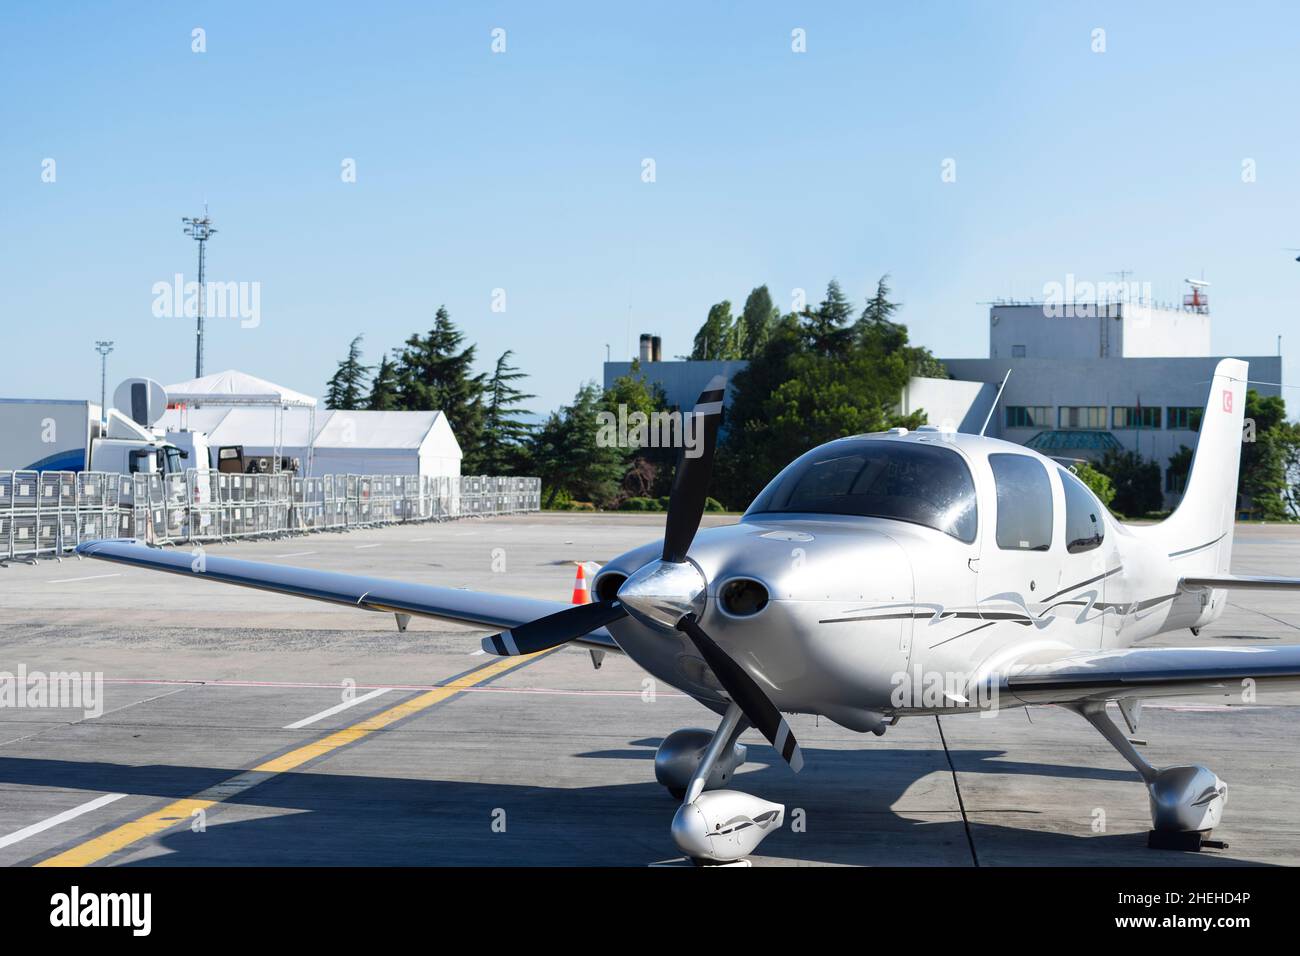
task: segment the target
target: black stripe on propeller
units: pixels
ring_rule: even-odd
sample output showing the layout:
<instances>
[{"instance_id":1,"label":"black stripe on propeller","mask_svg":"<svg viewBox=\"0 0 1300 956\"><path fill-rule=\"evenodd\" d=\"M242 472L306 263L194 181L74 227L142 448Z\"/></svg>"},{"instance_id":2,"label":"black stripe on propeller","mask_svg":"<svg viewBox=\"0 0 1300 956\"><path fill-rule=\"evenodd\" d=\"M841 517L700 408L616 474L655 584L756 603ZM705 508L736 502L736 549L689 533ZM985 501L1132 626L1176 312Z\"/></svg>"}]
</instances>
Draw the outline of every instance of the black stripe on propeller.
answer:
<instances>
[{"instance_id":1,"label":"black stripe on propeller","mask_svg":"<svg viewBox=\"0 0 1300 956\"><path fill-rule=\"evenodd\" d=\"M667 513L663 555L663 560L676 563L684 561L704 513L708 485L711 475L725 391L725 381L722 376L715 376L700 395L692 412L696 445L694 449L682 448L676 467ZM687 451L699 453L693 458Z\"/></svg>"},{"instance_id":2,"label":"black stripe on propeller","mask_svg":"<svg viewBox=\"0 0 1300 956\"><path fill-rule=\"evenodd\" d=\"M585 635L625 616L627 612L620 601L610 600L582 605L576 605L483 639L482 646L486 652L502 656L514 656L532 653L558 646Z\"/></svg>"},{"instance_id":3,"label":"black stripe on propeller","mask_svg":"<svg viewBox=\"0 0 1300 956\"><path fill-rule=\"evenodd\" d=\"M690 638L732 700L739 706L749 722L763 734L794 772L798 773L803 767L802 752L786 721L769 698L743 668L715 643L699 625L694 614L688 614L675 625Z\"/></svg>"}]
</instances>

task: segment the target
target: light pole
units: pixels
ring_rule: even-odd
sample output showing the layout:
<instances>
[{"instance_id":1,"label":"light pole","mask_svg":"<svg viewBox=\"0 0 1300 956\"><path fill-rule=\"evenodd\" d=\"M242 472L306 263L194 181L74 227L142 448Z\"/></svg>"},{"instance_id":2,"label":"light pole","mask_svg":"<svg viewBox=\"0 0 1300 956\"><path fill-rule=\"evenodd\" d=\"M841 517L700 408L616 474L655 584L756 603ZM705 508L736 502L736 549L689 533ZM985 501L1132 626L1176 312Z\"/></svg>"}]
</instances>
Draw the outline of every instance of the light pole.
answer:
<instances>
[{"instance_id":1,"label":"light pole","mask_svg":"<svg viewBox=\"0 0 1300 956\"><path fill-rule=\"evenodd\" d=\"M210 236L216 234L217 230L212 227L206 204L203 217L183 217L184 234L196 240L199 244L198 261L198 283L199 287L196 338L196 365L195 377L200 378L203 374L204 348L204 314L206 297L205 288L205 254L206 242Z\"/></svg>"},{"instance_id":2,"label":"light pole","mask_svg":"<svg viewBox=\"0 0 1300 956\"><path fill-rule=\"evenodd\" d=\"M106 362L108 354L112 352L114 345L113 341L96 340L95 348L101 358L101 425L106 425L107 419L106 396Z\"/></svg>"}]
</instances>

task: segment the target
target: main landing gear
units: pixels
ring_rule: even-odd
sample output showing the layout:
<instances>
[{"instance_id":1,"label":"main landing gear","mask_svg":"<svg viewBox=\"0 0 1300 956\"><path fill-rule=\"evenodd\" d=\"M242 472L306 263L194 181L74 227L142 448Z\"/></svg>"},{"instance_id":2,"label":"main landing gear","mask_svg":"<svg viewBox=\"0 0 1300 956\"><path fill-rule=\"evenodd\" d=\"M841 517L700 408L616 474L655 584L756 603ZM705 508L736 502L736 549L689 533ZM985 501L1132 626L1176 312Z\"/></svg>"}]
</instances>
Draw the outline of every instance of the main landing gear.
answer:
<instances>
[{"instance_id":1,"label":"main landing gear","mask_svg":"<svg viewBox=\"0 0 1300 956\"><path fill-rule=\"evenodd\" d=\"M1129 739L1107 715L1105 702L1088 701L1072 707L1091 723L1140 774L1148 787L1152 825L1147 838L1149 848L1199 851L1203 847L1226 849L1228 844L1210 839L1213 829L1221 821L1227 790L1226 784L1205 766L1177 766L1158 770L1139 754ZM1136 701L1121 701L1121 712L1131 731L1136 731L1137 715Z\"/></svg>"},{"instance_id":2,"label":"main landing gear","mask_svg":"<svg viewBox=\"0 0 1300 956\"><path fill-rule=\"evenodd\" d=\"M784 807L738 791L722 789L747 758L746 748L736 741L748 724L738 705L730 703L715 733L697 729L678 730L663 741L655 755L656 778L675 796L683 800L672 822L672 835L678 847L697 865L749 865L745 859L769 833L783 825Z\"/></svg>"}]
</instances>

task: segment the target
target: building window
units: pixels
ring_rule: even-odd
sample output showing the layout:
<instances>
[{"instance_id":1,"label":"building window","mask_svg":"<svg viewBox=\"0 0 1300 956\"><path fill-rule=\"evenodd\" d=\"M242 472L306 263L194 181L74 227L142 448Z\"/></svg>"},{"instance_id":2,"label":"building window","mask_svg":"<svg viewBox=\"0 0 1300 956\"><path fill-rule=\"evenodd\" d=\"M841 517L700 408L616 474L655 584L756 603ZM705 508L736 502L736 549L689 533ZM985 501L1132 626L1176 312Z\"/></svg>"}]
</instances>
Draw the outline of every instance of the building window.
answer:
<instances>
[{"instance_id":1,"label":"building window","mask_svg":"<svg viewBox=\"0 0 1300 956\"><path fill-rule=\"evenodd\" d=\"M1012 357L1026 357L1026 345L1012 345Z\"/></svg>"},{"instance_id":2,"label":"building window","mask_svg":"<svg viewBox=\"0 0 1300 956\"><path fill-rule=\"evenodd\" d=\"M1014 550L1048 551L1051 545L1053 518L1052 488L1047 471L1039 461L1026 455L996 453L987 456L995 481L997 503L996 540L999 549Z\"/></svg>"},{"instance_id":3,"label":"building window","mask_svg":"<svg viewBox=\"0 0 1300 956\"><path fill-rule=\"evenodd\" d=\"M1161 416L1159 407L1117 406L1113 408L1113 422L1112 427L1118 429L1160 429Z\"/></svg>"},{"instance_id":4,"label":"building window","mask_svg":"<svg viewBox=\"0 0 1300 956\"><path fill-rule=\"evenodd\" d=\"M1066 429L1104 429L1106 425L1106 406L1062 406L1059 411L1059 427Z\"/></svg>"},{"instance_id":5,"label":"building window","mask_svg":"<svg viewBox=\"0 0 1300 956\"><path fill-rule=\"evenodd\" d=\"M1007 406L1006 411L1006 428L1027 428L1031 427L1050 428L1052 408L1048 406Z\"/></svg>"},{"instance_id":6,"label":"building window","mask_svg":"<svg viewBox=\"0 0 1300 956\"><path fill-rule=\"evenodd\" d=\"M1203 409L1199 407L1167 407L1166 412L1166 428L1170 430L1187 430L1199 432L1203 415Z\"/></svg>"}]
</instances>

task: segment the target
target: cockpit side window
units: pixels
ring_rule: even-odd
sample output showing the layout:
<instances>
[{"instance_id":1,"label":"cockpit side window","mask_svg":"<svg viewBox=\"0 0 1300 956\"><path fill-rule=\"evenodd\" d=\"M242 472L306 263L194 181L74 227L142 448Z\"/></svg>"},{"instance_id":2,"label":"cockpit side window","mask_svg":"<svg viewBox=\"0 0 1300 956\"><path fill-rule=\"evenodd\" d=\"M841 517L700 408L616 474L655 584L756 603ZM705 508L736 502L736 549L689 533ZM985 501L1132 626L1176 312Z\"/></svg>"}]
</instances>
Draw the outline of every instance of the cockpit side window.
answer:
<instances>
[{"instance_id":1,"label":"cockpit side window","mask_svg":"<svg viewBox=\"0 0 1300 956\"><path fill-rule=\"evenodd\" d=\"M817 448L800 457L779 474L753 502L746 514L796 513L854 515L906 521L939 530L968 544L975 541L977 526L976 494L970 471L961 455L952 450L918 443L879 439L842 439Z\"/></svg>"},{"instance_id":2,"label":"cockpit side window","mask_svg":"<svg viewBox=\"0 0 1300 956\"><path fill-rule=\"evenodd\" d=\"M1100 503L1086 486L1070 471L1060 467L1061 482L1063 486L1066 510L1066 547L1068 553L1081 553L1097 548L1104 542L1104 527Z\"/></svg>"},{"instance_id":3,"label":"cockpit side window","mask_svg":"<svg viewBox=\"0 0 1300 956\"><path fill-rule=\"evenodd\" d=\"M996 535L997 547L1007 550L1047 551L1051 547L1053 519L1052 490L1048 473L1040 461L1026 455L1014 454L989 454L988 459L995 481L997 504Z\"/></svg>"}]
</instances>

